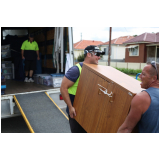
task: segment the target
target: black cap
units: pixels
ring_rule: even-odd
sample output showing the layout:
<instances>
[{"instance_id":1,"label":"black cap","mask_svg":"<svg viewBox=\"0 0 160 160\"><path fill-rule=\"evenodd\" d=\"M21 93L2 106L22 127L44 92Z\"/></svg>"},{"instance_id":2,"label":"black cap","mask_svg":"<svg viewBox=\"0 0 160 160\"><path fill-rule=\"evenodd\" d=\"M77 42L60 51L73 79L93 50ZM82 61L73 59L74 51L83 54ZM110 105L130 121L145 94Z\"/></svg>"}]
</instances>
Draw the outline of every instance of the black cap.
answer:
<instances>
[{"instance_id":1,"label":"black cap","mask_svg":"<svg viewBox=\"0 0 160 160\"><path fill-rule=\"evenodd\" d=\"M95 51L93 52L99 53L103 55L106 53L104 52L103 52L98 48L100 47L93 45L89 45L91 46L87 46L84 50L84 54L88 53L86 51L90 52Z\"/></svg>"},{"instance_id":2,"label":"black cap","mask_svg":"<svg viewBox=\"0 0 160 160\"><path fill-rule=\"evenodd\" d=\"M29 37L34 38L34 34L30 33L32 34L29 34Z\"/></svg>"}]
</instances>

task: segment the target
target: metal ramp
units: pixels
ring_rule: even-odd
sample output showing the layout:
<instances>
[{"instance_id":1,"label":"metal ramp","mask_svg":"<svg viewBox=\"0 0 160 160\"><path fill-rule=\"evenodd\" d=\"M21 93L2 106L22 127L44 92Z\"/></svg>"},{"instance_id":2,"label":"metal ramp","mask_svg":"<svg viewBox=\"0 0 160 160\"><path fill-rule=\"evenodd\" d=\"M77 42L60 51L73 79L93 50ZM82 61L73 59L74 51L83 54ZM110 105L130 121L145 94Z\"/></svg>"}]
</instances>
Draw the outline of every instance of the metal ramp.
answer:
<instances>
[{"instance_id":1,"label":"metal ramp","mask_svg":"<svg viewBox=\"0 0 160 160\"><path fill-rule=\"evenodd\" d=\"M28 127L31 133L71 133L69 124L68 119L68 118L63 112L55 103L48 94L43 92L38 92L40 93L22 94L14 96L15 103L16 103Z\"/></svg>"}]
</instances>

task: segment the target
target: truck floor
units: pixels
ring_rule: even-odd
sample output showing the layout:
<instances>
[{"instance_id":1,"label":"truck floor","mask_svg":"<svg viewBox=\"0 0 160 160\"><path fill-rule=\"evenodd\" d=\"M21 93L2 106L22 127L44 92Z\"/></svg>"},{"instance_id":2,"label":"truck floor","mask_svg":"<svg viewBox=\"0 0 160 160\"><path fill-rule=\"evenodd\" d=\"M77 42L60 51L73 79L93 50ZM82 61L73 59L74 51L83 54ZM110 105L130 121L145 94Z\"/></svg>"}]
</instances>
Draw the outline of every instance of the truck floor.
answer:
<instances>
[{"instance_id":1,"label":"truck floor","mask_svg":"<svg viewBox=\"0 0 160 160\"><path fill-rule=\"evenodd\" d=\"M39 84L33 83L34 82L30 83L25 82L21 81L11 80L6 80L6 84L5 95L8 94L22 93L26 92L30 92L43 90L54 89L52 86L47 86Z\"/></svg>"},{"instance_id":2,"label":"truck floor","mask_svg":"<svg viewBox=\"0 0 160 160\"><path fill-rule=\"evenodd\" d=\"M23 110L24 115L22 114L23 117L26 118L34 132L37 133L70 133L70 128L68 120L62 113L58 108L49 98L44 92L39 92L41 93L22 94L18 95L15 96L15 101L17 100L21 109Z\"/></svg>"}]
</instances>

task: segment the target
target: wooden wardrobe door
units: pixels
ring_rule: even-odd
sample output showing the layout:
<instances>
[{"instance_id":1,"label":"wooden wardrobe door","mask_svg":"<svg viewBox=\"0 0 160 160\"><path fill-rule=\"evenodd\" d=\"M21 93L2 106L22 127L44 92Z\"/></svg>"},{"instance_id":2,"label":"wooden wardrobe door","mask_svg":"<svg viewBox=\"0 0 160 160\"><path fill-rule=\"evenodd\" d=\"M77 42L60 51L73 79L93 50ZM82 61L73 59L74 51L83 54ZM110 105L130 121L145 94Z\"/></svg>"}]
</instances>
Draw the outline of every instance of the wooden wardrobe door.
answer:
<instances>
[{"instance_id":1,"label":"wooden wardrobe door","mask_svg":"<svg viewBox=\"0 0 160 160\"><path fill-rule=\"evenodd\" d=\"M113 101L114 102L109 102L107 98L107 96L105 99L103 103L104 105L103 111L100 117L101 117L98 124L98 128L97 128L96 132L101 133L113 133L117 132L117 131L120 126L124 121L128 113L130 108L130 104L133 97L132 96L128 94L128 91L119 86L115 84L113 84L112 91L114 96Z\"/></svg>"}]
</instances>

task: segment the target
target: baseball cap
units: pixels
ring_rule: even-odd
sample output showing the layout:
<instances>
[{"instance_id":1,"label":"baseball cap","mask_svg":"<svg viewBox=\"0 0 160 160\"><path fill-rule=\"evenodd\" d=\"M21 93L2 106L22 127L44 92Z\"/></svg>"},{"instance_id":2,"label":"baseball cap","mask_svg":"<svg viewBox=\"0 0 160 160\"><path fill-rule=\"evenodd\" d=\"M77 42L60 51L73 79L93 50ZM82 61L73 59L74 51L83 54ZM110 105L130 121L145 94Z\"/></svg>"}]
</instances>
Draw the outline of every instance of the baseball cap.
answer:
<instances>
[{"instance_id":1,"label":"baseball cap","mask_svg":"<svg viewBox=\"0 0 160 160\"><path fill-rule=\"evenodd\" d=\"M98 48L100 47L93 45L89 45L91 46L87 46L84 50L84 54L88 53L85 51L98 53L100 54L103 55L106 53L104 52L103 52Z\"/></svg>"},{"instance_id":2,"label":"baseball cap","mask_svg":"<svg viewBox=\"0 0 160 160\"><path fill-rule=\"evenodd\" d=\"M30 33L32 34L29 34L29 37L34 38L34 34Z\"/></svg>"}]
</instances>

